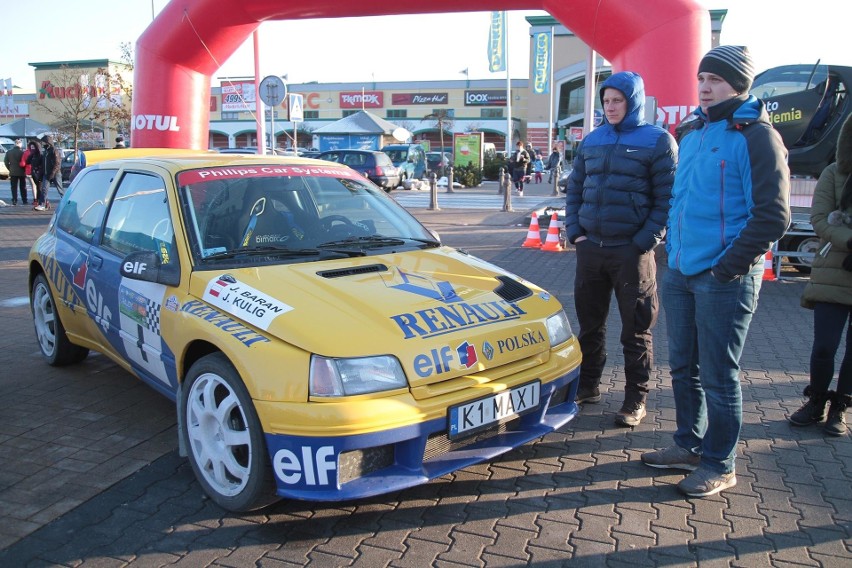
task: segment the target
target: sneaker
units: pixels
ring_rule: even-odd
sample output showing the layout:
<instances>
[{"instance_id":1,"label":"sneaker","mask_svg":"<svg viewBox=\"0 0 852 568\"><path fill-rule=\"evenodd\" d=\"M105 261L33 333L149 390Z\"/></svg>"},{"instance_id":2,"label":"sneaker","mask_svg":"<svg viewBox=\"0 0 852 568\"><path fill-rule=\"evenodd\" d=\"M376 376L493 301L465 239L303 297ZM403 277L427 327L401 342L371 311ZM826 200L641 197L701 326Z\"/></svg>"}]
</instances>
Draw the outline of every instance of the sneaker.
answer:
<instances>
[{"instance_id":1,"label":"sneaker","mask_svg":"<svg viewBox=\"0 0 852 568\"><path fill-rule=\"evenodd\" d=\"M698 469L700 462L700 456L688 450L681 448L676 445L662 449L644 453L641 456L641 461L645 464L652 467L663 469L680 469L692 471Z\"/></svg>"},{"instance_id":2,"label":"sneaker","mask_svg":"<svg viewBox=\"0 0 852 568\"><path fill-rule=\"evenodd\" d=\"M33 208L33 210L39 211L43 211L46 209L45 206L41 205L35 205Z\"/></svg>"},{"instance_id":3,"label":"sneaker","mask_svg":"<svg viewBox=\"0 0 852 568\"><path fill-rule=\"evenodd\" d=\"M575 400L578 404L585 403L597 403L601 401L601 395L598 387L586 387L582 386L579 386Z\"/></svg>"},{"instance_id":4,"label":"sneaker","mask_svg":"<svg viewBox=\"0 0 852 568\"><path fill-rule=\"evenodd\" d=\"M616 424L621 426L632 427L639 425L641 421L646 415L646 405L642 402L625 402L615 417Z\"/></svg>"},{"instance_id":5,"label":"sneaker","mask_svg":"<svg viewBox=\"0 0 852 568\"><path fill-rule=\"evenodd\" d=\"M677 486L680 491L690 497L704 497L714 495L722 491L735 486L737 482L736 476L734 472L726 473L717 473L704 467L701 467L680 481Z\"/></svg>"}]
</instances>

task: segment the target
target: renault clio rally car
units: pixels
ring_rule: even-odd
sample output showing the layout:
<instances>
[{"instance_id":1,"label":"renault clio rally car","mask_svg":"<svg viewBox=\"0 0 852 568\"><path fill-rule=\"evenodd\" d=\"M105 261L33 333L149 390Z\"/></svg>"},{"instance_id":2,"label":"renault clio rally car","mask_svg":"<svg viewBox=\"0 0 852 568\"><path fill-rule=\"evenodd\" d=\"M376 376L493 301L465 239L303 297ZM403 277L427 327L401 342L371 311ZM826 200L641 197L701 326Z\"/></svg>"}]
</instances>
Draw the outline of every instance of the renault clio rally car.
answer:
<instances>
[{"instance_id":1,"label":"renault clio rally car","mask_svg":"<svg viewBox=\"0 0 852 568\"><path fill-rule=\"evenodd\" d=\"M561 304L546 291L485 261L448 247L370 181L345 166L294 157L216 155L176 151L172 154L102 161L82 170L61 200L45 233L34 243L29 258L31 305L39 345L46 362L55 366L82 363L91 349L102 353L176 403L180 455L187 456L203 490L222 507L236 512L262 507L282 497L320 501L358 498L399 490L498 455L565 425L576 415L575 392L581 353Z\"/></svg>"}]
</instances>

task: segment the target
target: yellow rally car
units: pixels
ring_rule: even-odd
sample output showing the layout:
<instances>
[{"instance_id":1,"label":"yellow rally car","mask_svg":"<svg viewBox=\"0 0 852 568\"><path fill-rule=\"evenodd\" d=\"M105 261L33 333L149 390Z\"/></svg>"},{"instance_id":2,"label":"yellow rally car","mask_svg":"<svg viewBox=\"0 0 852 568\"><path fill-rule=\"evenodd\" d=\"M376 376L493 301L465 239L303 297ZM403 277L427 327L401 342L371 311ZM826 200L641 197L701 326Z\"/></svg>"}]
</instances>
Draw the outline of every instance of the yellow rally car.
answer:
<instances>
[{"instance_id":1,"label":"yellow rally car","mask_svg":"<svg viewBox=\"0 0 852 568\"><path fill-rule=\"evenodd\" d=\"M574 398L581 353L561 304L545 291L493 265L446 246L384 192L347 167L309 159L170 151L142 158L139 151L124 159L90 160L63 197L48 228L31 249L29 275L33 318L41 350L49 365L81 363L91 349L99 351L177 403L180 453L188 457L202 488L223 508L238 511L261 507L281 497L317 500L358 498L399 490L503 453L566 424L578 413Z\"/></svg>"}]
</instances>

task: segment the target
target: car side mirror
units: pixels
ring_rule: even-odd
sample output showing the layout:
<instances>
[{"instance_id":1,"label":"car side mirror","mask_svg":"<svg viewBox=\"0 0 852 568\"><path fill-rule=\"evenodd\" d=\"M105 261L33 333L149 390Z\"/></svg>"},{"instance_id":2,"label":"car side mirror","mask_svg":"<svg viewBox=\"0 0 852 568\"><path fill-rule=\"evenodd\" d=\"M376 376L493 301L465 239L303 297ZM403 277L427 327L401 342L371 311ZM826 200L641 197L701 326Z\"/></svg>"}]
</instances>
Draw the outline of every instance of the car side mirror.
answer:
<instances>
[{"instance_id":1,"label":"car side mirror","mask_svg":"<svg viewBox=\"0 0 852 568\"><path fill-rule=\"evenodd\" d=\"M162 284L169 286L177 286L180 282L180 267L175 256L162 262L160 254L152 251L138 251L128 255L121 261L120 272L121 276L131 279Z\"/></svg>"}]
</instances>

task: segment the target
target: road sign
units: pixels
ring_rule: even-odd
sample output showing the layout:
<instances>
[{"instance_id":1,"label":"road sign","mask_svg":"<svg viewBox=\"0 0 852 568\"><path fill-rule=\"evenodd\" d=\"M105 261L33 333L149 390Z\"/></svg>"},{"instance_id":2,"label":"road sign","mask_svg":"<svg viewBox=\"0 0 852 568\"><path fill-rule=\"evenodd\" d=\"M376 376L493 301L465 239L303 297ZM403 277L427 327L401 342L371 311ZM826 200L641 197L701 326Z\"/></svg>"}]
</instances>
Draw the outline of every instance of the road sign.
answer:
<instances>
[{"instance_id":1,"label":"road sign","mask_svg":"<svg viewBox=\"0 0 852 568\"><path fill-rule=\"evenodd\" d=\"M287 95L287 87L281 78L277 76L272 75L264 78L259 85L259 95L262 101L267 105L271 107L276 107L284 100Z\"/></svg>"},{"instance_id":2,"label":"road sign","mask_svg":"<svg viewBox=\"0 0 852 568\"><path fill-rule=\"evenodd\" d=\"M582 141L583 137L583 127L570 127L570 140L574 142L578 142Z\"/></svg>"},{"instance_id":3,"label":"road sign","mask_svg":"<svg viewBox=\"0 0 852 568\"><path fill-rule=\"evenodd\" d=\"M303 95L299 94L289 94L289 117L291 122L301 122L304 120L303 103Z\"/></svg>"}]
</instances>

